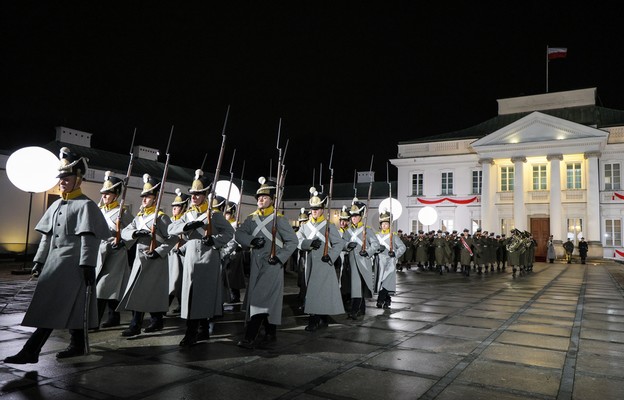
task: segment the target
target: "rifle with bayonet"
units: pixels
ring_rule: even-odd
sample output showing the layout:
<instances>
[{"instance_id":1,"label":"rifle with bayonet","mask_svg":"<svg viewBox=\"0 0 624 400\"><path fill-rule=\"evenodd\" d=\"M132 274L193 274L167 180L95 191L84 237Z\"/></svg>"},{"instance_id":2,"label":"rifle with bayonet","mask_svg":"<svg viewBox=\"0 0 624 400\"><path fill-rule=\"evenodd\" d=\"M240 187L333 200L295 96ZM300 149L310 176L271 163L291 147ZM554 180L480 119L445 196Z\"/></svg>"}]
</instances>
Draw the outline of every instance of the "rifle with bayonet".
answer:
<instances>
[{"instance_id":1,"label":"rifle with bayonet","mask_svg":"<svg viewBox=\"0 0 624 400\"><path fill-rule=\"evenodd\" d=\"M272 227L272 239L269 263L273 264L277 264L276 251L276 244L277 226L278 210L280 203L283 189L285 170L284 160L285 154L288 145L288 141L287 139L283 156L282 149L280 146L281 124L281 117L278 126L277 144L276 147L278 151L278 158L276 182L276 188L274 204Z\"/></svg>"},{"instance_id":2,"label":"rifle with bayonet","mask_svg":"<svg viewBox=\"0 0 624 400\"><path fill-rule=\"evenodd\" d=\"M389 228L389 251L388 255L391 257L394 257L393 244L393 217L394 219L392 212L392 193L391 184L389 176L389 163L387 163L387 180L389 191L389 211L390 215Z\"/></svg>"},{"instance_id":3,"label":"rifle with bayonet","mask_svg":"<svg viewBox=\"0 0 624 400\"><path fill-rule=\"evenodd\" d=\"M124 212L127 189L133 166L134 158L134 154L133 150L136 133L136 129L135 127L130 148L130 158L127 172L126 176L123 181L123 185L122 194L119 203L120 210L117 216L116 225L116 233L114 241L114 245L118 246L121 240L121 225L122 217Z\"/></svg>"},{"instance_id":4,"label":"rifle with bayonet","mask_svg":"<svg viewBox=\"0 0 624 400\"><path fill-rule=\"evenodd\" d=\"M329 262L330 260L328 252L329 252L329 243L330 239L329 235L330 231L331 205L331 201L333 194L333 169L332 165L333 157L334 145L332 145L330 156L329 167L330 174L329 191L327 199L327 208L326 227L324 236L325 240L322 261Z\"/></svg>"},{"instance_id":5,"label":"rifle with bayonet","mask_svg":"<svg viewBox=\"0 0 624 400\"><path fill-rule=\"evenodd\" d=\"M157 227L157 221L161 203L165 188L164 188L166 181L167 176L170 157L170 146L173 133L174 130L174 126L172 126L167 146L166 155L166 161L164 167L163 174L160 185L160 188L157 199L154 218L151 228L151 239L148 253L152 254L158 246L156 229Z\"/></svg>"},{"instance_id":6,"label":"rifle with bayonet","mask_svg":"<svg viewBox=\"0 0 624 400\"><path fill-rule=\"evenodd\" d=\"M233 173L233 168L235 159L236 149L234 149L230 169L230 177L229 184L224 206L224 214L228 211L229 201L230 198L233 181L234 174Z\"/></svg>"},{"instance_id":7,"label":"rifle with bayonet","mask_svg":"<svg viewBox=\"0 0 624 400\"><path fill-rule=\"evenodd\" d=\"M369 172L369 177L370 181L369 186L367 201L365 209L364 225L362 241L363 241L362 246L360 253L361 256L367 256L366 250L367 242L367 224L369 212L369 208L372 192L373 181L372 177L372 173L374 153L371 158L371 162Z\"/></svg>"},{"instance_id":8,"label":"rifle with bayonet","mask_svg":"<svg viewBox=\"0 0 624 400\"><path fill-rule=\"evenodd\" d=\"M226 137L225 132L227 124L229 114L230 106L228 105L225 118L224 124L222 130L222 142L218 159L213 181L211 188L210 194L207 199L208 205L206 212L206 227L204 237L209 238L212 234L211 213L212 215L212 203L215 199L216 187L219 177L220 170L223 158L225 146Z\"/></svg>"},{"instance_id":9,"label":"rifle with bayonet","mask_svg":"<svg viewBox=\"0 0 624 400\"><path fill-rule=\"evenodd\" d=\"M236 211L236 227L240 226L240 217L242 202L243 196L244 176L245 165L245 161L244 159L243 163L241 175L240 197L239 203L238 203Z\"/></svg>"}]
</instances>

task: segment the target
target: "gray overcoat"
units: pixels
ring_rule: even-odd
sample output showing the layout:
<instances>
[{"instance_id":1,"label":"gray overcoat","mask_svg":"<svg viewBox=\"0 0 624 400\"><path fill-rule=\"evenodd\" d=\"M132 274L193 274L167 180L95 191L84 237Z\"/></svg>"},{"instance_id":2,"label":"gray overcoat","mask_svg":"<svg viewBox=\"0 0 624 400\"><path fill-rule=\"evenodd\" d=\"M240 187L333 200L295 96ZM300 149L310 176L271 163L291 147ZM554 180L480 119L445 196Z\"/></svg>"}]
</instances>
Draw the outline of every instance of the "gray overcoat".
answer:
<instances>
[{"instance_id":1,"label":"gray overcoat","mask_svg":"<svg viewBox=\"0 0 624 400\"><path fill-rule=\"evenodd\" d=\"M378 260L378 264L376 272L377 276L377 285L376 289L377 293L382 288L393 294L396 290L396 267L397 261L405 252L407 248L397 233L393 233L392 237L393 249L396 257L389 257L390 243L390 233L377 232L376 237L381 246L386 247L383 251L377 254Z\"/></svg>"},{"instance_id":2,"label":"gray overcoat","mask_svg":"<svg viewBox=\"0 0 624 400\"><path fill-rule=\"evenodd\" d=\"M116 234L116 223L120 210L119 206L109 210L102 206L101 211L105 219L109 229L109 237L100 243L99 251L96 269L96 293L98 299L121 300L128 281L130 273L130 268L128 258L128 250L132 245L133 241L117 249L112 249L111 245L114 241ZM121 220L121 230L132 222L132 218L127 212L123 212Z\"/></svg>"},{"instance_id":3,"label":"gray overcoat","mask_svg":"<svg viewBox=\"0 0 624 400\"><path fill-rule=\"evenodd\" d=\"M282 317L284 278L283 266L297 248L298 240L294 231L287 219L280 215L277 216L276 229L276 256L282 264L270 265L268 260L271 253L273 213L271 207L264 210L258 210L247 217L235 233L235 239L243 247L250 248L252 240L257 237L262 237L266 241L263 247L250 249L250 277L245 301L247 308L246 319L248 320L254 315L268 313L268 320L270 324L280 325Z\"/></svg>"},{"instance_id":4,"label":"gray overcoat","mask_svg":"<svg viewBox=\"0 0 624 400\"><path fill-rule=\"evenodd\" d=\"M356 243L356 247L348 254L351 270L351 298L362 298L363 296L360 275L372 294L374 291L374 278L372 260L372 255L379 250L379 243L373 230L369 227L364 227L361 223L356 227L350 225L343 235L345 242L345 250L348 250L346 245L351 242ZM362 249L364 234L364 229L366 229L366 250L369 256L362 256L359 254Z\"/></svg>"},{"instance_id":5,"label":"gray overcoat","mask_svg":"<svg viewBox=\"0 0 624 400\"><path fill-rule=\"evenodd\" d=\"M325 232L328 222L324 217L319 223L312 218L300 227L297 233L298 243L298 248L306 252L305 263L305 280L307 289L305 300L305 312L309 314L334 315L345 313L338 279L334 266L334 261L339 258L344 246L344 241L335 225L329 223L329 239L328 254L331 260L327 263L321 260L324 253L325 239ZM321 248L313 249L311 245L316 238L322 241Z\"/></svg>"},{"instance_id":6,"label":"gray overcoat","mask_svg":"<svg viewBox=\"0 0 624 400\"><path fill-rule=\"evenodd\" d=\"M171 222L170 217L160 211L156 224L157 241L158 245L155 250L160 256L154 259L147 258L145 252L149 250L151 237L138 237L136 245L136 254L129 281L117 311L128 310L143 312L167 312L169 307L168 296L169 289L168 254L178 238L168 236L167 229ZM138 230L151 230L155 213L147 215L140 212L127 227L122 230L122 238L126 241L132 240L133 233Z\"/></svg>"},{"instance_id":7,"label":"gray overcoat","mask_svg":"<svg viewBox=\"0 0 624 400\"><path fill-rule=\"evenodd\" d=\"M220 249L232 239L234 231L230 223L226 220L221 212L213 211L210 217L212 236L215 243L211 246L207 246L201 242L205 234L204 226L193 230L184 230L185 224L195 221L207 222L207 214L203 212L198 212L195 208L191 208L178 220L172 223L169 228L169 235L175 235L184 234L187 241L180 249L184 257L183 276L182 280L181 317L185 319L198 319L211 318L218 315L222 315L224 295L224 288L221 267Z\"/></svg>"},{"instance_id":8,"label":"gray overcoat","mask_svg":"<svg viewBox=\"0 0 624 400\"><path fill-rule=\"evenodd\" d=\"M33 261L43 264L43 268L30 304L21 324L25 326L55 329L83 329L86 293L83 271L79 265L96 267L99 246L101 241L109 236L107 225L97 205L85 195L81 194L69 200L58 199L48 208L34 229L43 235ZM91 291L89 313L89 328L98 327L98 316L95 291Z\"/></svg>"}]
</instances>

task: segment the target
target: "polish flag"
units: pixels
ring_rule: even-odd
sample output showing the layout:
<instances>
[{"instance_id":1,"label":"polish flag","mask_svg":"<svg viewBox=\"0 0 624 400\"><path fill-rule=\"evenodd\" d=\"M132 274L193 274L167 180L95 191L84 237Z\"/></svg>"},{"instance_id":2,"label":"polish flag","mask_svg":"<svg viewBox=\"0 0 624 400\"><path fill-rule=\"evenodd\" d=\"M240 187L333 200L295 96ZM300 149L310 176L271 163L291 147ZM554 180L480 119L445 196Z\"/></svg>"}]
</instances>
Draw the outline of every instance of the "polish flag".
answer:
<instances>
[{"instance_id":1,"label":"polish flag","mask_svg":"<svg viewBox=\"0 0 624 400\"><path fill-rule=\"evenodd\" d=\"M549 60L561 58L565 58L567 54L567 48L548 48L547 51L547 55Z\"/></svg>"}]
</instances>

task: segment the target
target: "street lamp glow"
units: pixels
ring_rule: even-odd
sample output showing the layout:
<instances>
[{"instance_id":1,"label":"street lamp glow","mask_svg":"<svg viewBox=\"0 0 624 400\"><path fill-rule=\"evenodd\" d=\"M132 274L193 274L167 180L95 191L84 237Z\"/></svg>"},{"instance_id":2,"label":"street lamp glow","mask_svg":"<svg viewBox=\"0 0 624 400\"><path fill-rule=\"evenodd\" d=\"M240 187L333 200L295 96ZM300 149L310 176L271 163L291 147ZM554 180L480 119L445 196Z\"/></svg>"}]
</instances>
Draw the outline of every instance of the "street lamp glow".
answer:
<instances>
[{"instance_id":1,"label":"street lamp glow","mask_svg":"<svg viewBox=\"0 0 624 400\"><path fill-rule=\"evenodd\" d=\"M422 223L420 224L425 225L427 226L432 225L437 221L438 215L436 209L430 206L424 206L418 213L418 220Z\"/></svg>"},{"instance_id":2,"label":"street lamp glow","mask_svg":"<svg viewBox=\"0 0 624 400\"><path fill-rule=\"evenodd\" d=\"M392 212L392 220L394 221L398 220L402 213L403 209L402 205L397 199L391 198L387 198L382 200L378 208L380 214L385 211ZM391 205L393 207L390 207L390 203Z\"/></svg>"},{"instance_id":3,"label":"street lamp glow","mask_svg":"<svg viewBox=\"0 0 624 400\"><path fill-rule=\"evenodd\" d=\"M26 192L35 193L44 192L51 189L57 184L59 180L56 176L58 175L59 159L52 152L40 147L32 146L20 149L11 154L6 165L7 175L12 184L21 190Z\"/></svg>"},{"instance_id":4,"label":"street lamp glow","mask_svg":"<svg viewBox=\"0 0 624 400\"><path fill-rule=\"evenodd\" d=\"M237 186L232 182L230 190L230 182L225 180L221 180L217 182L215 189L216 195L220 196L228 200L228 201L236 203L238 205L240 202L241 195L239 190ZM229 199L228 196L228 189L229 191Z\"/></svg>"}]
</instances>

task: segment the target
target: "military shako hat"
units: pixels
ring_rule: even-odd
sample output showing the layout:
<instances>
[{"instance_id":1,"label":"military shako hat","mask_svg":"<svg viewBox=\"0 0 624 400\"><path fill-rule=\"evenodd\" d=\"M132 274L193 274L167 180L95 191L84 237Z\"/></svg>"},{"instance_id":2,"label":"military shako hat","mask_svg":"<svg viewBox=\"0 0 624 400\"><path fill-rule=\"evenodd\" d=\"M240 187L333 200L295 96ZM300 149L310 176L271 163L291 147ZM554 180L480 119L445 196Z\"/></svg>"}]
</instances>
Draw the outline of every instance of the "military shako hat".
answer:
<instances>
[{"instance_id":1,"label":"military shako hat","mask_svg":"<svg viewBox=\"0 0 624 400\"><path fill-rule=\"evenodd\" d=\"M316 188L312 186L309 190L311 195L311 197L309 201L310 207L310 209L322 209L324 206L327 200L327 195L323 193L318 192Z\"/></svg>"},{"instance_id":2,"label":"military shako hat","mask_svg":"<svg viewBox=\"0 0 624 400\"><path fill-rule=\"evenodd\" d=\"M390 222L391 220L391 215L389 211L387 210L383 210L379 215L379 221L380 225L382 222Z\"/></svg>"},{"instance_id":3,"label":"military shako hat","mask_svg":"<svg viewBox=\"0 0 624 400\"><path fill-rule=\"evenodd\" d=\"M152 177L147 173L143 175L143 179L144 183L142 192L140 197L144 197L150 195L157 196L160 189L161 183L158 179Z\"/></svg>"},{"instance_id":4,"label":"military shako hat","mask_svg":"<svg viewBox=\"0 0 624 400\"><path fill-rule=\"evenodd\" d=\"M77 154L73 152L67 147L62 147L59 154L60 164L58 168L59 173L56 178L62 178L74 175L81 178L86 174L87 168L87 163L88 159Z\"/></svg>"},{"instance_id":5,"label":"military shako hat","mask_svg":"<svg viewBox=\"0 0 624 400\"><path fill-rule=\"evenodd\" d=\"M213 209L217 209L223 211L225 207L226 200L224 197L217 195L215 195L215 197L212 201L212 207Z\"/></svg>"},{"instance_id":6,"label":"military shako hat","mask_svg":"<svg viewBox=\"0 0 624 400\"><path fill-rule=\"evenodd\" d=\"M360 215L361 216L363 215L366 209L366 205L364 203L360 202L358 198L356 197L355 197L352 202L351 209L350 207L349 214L352 216Z\"/></svg>"},{"instance_id":7,"label":"military shako hat","mask_svg":"<svg viewBox=\"0 0 624 400\"><path fill-rule=\"evenodd\" d=\"M236 214L237 210L237 205L236 203L232 201L228 201L224 213Z\"/></svg>"},{"instance_id":8,"label":"military shako hat","mask_svg":"<svg viewBox=\"0 0 624 400\"><path fill-rule=\"evenodd\" d=\"M339 219L342 220L349 220L350 216L346 205L343 205L339 215Z\"/></svg>"},{"instance_id":9,"label":"military shako hat","mask_svg":"<svg viewBox=\"0 0 624 400\"><path fill-rule=\"evenodd\" d=\"M300 213L298 217L298 222L304 222L309 220L309 216L305 209L305 208L302 207L300 210Z\"/></svg>"},{"instance_id":10,"label":"military shako hat","mask_svg":"<svg viewBox=\"0 0 624 400\"><path fill-rule=\"evenodd\" d=\"M204 172L200 169L196 169L194 179L191 188L189 188L189 194L206 194L211 188L211 183L208 178L204 176Z\"/></svg>"},{"instance_id":11,"label":"military shako hat","mask_svg":"<svg viewBox=\"0 0 624 400\"><path fill-rule=\"evenodd\" d=\"M104 180L103 185L99 193L114 193L118 195L120 194L123 187L123 180L117 177L113 176L111 171L106 171L104 176Z\"/></svg>"},{"instance_id":12,"label":"military shako hat","mask_svg":"<svg viewBox=\"0 0 624 400\"><path fill-rule=\"evenodd\" d=\"M261 195L267 195L274 199L276 192L277 185L274 181L268 180L264 177L260 177L258 180L260 186L257 190L255 196L256 200Z\"/></svg>"},{"instance_id":13,"label":"military shako hat","mask_svg":"<svg viewBox=\"0 0 624 400\"><path fill-rule=\"evenodd\" d=\"M190 197L188 194L183 194L180 188L176 188L175 190L176 196L171 204L173 206L183 206L188 205L188 204Z\"/></svg>"}]
</instances>

